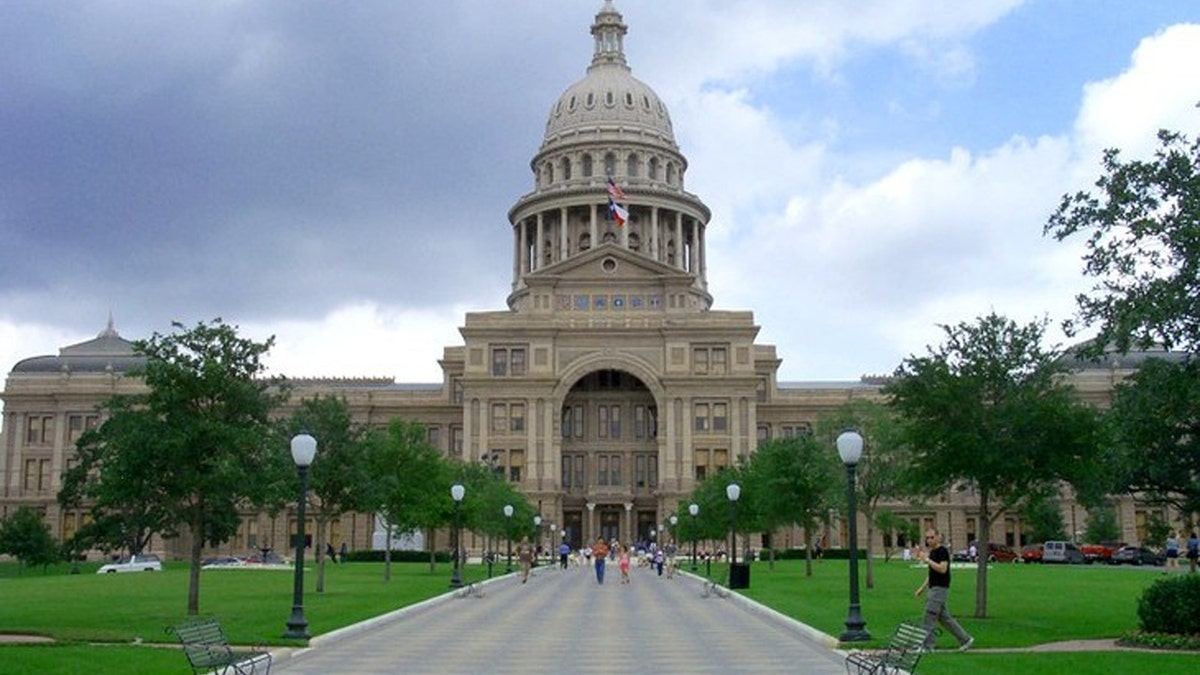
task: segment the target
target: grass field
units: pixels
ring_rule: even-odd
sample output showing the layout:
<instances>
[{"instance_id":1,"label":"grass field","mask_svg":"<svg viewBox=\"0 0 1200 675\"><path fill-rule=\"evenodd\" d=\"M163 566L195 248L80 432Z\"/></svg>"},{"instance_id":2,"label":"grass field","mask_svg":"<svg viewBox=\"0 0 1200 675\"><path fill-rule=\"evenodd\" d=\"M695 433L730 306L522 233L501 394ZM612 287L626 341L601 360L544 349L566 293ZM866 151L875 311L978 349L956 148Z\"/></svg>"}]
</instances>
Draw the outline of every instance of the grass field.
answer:
<instances>
[{"instance_id":1,"label":"grass field","mask_svg":"<svg viewBox=\"0 0 1200 675\"><path fill-rule=\"evenodd\" d=\"M975 652L937 654L925 658L919 671L933 675L965 672L1027 675L1048 668L1076 675L1095 673L1149 674L1194 669L1198 655L1131 652L1075 653L987 652L999 648L1018 648L1072 639L1113 638L1136 628L1135 602L1144 588L1162 576L1149 570L1125 568L998 565L990 570L989 618L973 619L975 571L955 569L950 608L977 640ZM187 673L186 662L176 650L152 648L174 642L163 628L186 618L187 569L183 563L171 563L163 573L95 575L96 565L85 566L80 575L69 575L65 566L16 574L14 565L0 564L0 633L34 633L55 638L54 645L0 645L0 673ZM306 574L305 613L314 636L446 592L451 569L443 563L431 574L427 564L395 564L390 581L384 582L382 564L329 565L324 594L314 593L315 571ZM235 643L293 645L280 637L291 608L292 574L286 571L216 570L202 572L200 614L218 617ZM847 609L848 581L846 561L827 560L814 565L814 575L806 578L802 561L777 562L773 571L763 562L753 564L748 596L834 636L841 632ZM900 620L918 620L924 604L911 596L924 571L895 561L876 565L875 588L862 588L861 602L868 629L880 643ZM468 567L464 578L474 581L486 576L483 567ZM714 564L712 577L722 579L726 568ZM939 647L952 648L953 639L943 635Z\"/></svg>"}]
</instances>

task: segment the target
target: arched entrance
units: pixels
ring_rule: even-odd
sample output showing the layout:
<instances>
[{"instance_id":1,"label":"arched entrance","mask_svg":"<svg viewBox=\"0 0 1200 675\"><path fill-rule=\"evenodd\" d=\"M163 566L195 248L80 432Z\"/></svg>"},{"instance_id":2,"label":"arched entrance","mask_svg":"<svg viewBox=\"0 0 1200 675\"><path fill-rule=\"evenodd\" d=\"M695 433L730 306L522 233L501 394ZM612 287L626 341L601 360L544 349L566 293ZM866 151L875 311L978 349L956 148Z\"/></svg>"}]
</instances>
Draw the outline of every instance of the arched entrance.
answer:
<instances>
[{"instance_id":1,"label":"arched entrance","mask_svg":"<svg viewBox=\"0 0 1200 675\"><path fill-rule=\"evenodd\" d=\"M660 479L659 444L659 409L654 395L643 380L627 370L603 367L581 375L563 396L560 411L561 434L559 440L563 519L563 531L572 547L580 547L600 536L625 543L648 540L650 530L658 520L657 494Z\"/></svg>"}]
</instances>

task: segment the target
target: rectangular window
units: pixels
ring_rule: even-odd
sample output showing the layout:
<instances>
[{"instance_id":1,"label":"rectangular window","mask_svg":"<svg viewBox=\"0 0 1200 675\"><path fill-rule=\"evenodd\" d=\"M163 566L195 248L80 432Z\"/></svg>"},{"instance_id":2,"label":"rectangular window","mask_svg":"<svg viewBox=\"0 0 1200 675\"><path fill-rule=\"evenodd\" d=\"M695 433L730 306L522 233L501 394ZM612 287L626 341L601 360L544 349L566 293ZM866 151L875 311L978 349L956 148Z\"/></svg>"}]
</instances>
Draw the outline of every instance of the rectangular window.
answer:
<instances>
[{"instance_id":1,"label":"rectangular window","mask_svg":"<svg viewBox=\"0 0 1200 675\"><path fill-rule=\"evenodd\" d=\"M502 433L507 431L509 423L508 417L507 406L501 403L493 403L491 407L491 432Z\"/></svg>"},{"instance_id":2,"label":"rectangular window","mask_svg":"<svg viewBox=\"0 0 1200 675\"><path fill-rule=\"evenodd\" d=\"M561 413L561 437L564 439L569 439L573 436L572 424L573 420L572 409L570 406L563 406Z\"/></svg>"},{"instance_id":3,"label":"rectangular window","mask_svg":"<svg viewBox=\"0 0 1200 675\"><path fill-rule=\"evenodd\" d=\"M621 436L621 409L619 405L610 406L610 437L613 439L619 439Z\"/></svg>"},{"instance_id":4,"label":"rectangular window","mask_svg":"<svg viewBox=\"0 0 1200 675\"><path fill-rule=\"evenodd\" d=\"M608 406L602 405L598 407L598 430L600 438L608 438L609 422L609 415Z\"/></svg>"},{"instance_id":5,"label":"rectangular window","mask_svg":"<svg viewBox=\"0 0 1200 675\"><path fill-rule=\"evenodd\" d=\"M582 455L577 455L574 459L574 479L573 484L578 487L586 487L586 472L585 457Z\"/></svg>"},{"instance_id":6,"label":"rectangular window","mask_svg":"<svg viewBox=\"0 0 1200 675\"><path fill-rule=\"evenodd\" d=\"M432 447L440 449L440 427L432 426L427 428L426 432L427 434L427 441Z\"/></svg>"},{"instance_id":7,"label":"rectangular window","mask_svg":"<svg viewBox=\"0 0 1200 675\"><path fill-rule=\"evenodd\" d=\"M465 394L464 387L460 379L456 378L452 378L452 404L460 405L464 402Z\"/></svg>"},{"instance_id":8,"label":"rectangular window","mask_svg":"<svg viewBox=\"0 0 1200 675\"><path fill-rule=\"evenodd\" d=\"M647 411L645 406L641 405L635 405L633 410L634 414L634 430L636 439L644 439L648 436L647 415Z\"/></svg>"},{"instance_id":9,"label":"rectangular window","mask_svg":"<svg viewBox=\"0 0 1200 675\"><path fill-rule=\"evenodd\" d=\"M37 489L38 469L38 460L34 459L27 459L25 462L24 485L24 491L31 492Z\"/></svg>"},{"instance_id":10,"label":"rectangular window","mask_svg":"<svg viewBox=\"0 0 1200 675\"><path fill-rule=\"evenodd\" d=\"M602 486L606 486L609 484L608 477L609 464L607 455L598 455L598 485Z\"/></svg>"},{"instance_id":11,"label":"rectangular window","mask_svg":"<svg viewBox=\"0 0 1200 675\"><path fill-rule=\"evenodd\" d=\"M37 415L28 417L27 424L27 434L26 438L27 444L34 445L48 445L53 442L54 422L54 416Z\"/></svg>"},{"instance_id":12,"label":"rectangular window","mask_svg":"<svg viewBox=\"0 0 1200 675\"><path fill-rule=\"evenodd\" d=\"M68 417L68 436L67 440L70 445L74 446L84 432L88 430L97 428L99 423L99 417L96 415L89 415L75 414Z\"/></svg>"},{"instance_id":13,"label":"rectangular window","mask_svg":"<svg viewBox=\"0 0 1200 675\"><path fill-rule=\"evenodd\" d=\"M519 483L522 479L524 463L524 450L511 450L509 453L508 477L510 482Z\"/></svg>"},{"instance_id":14,"label":"rectangular window","mask_svg":"<svg viewBox=\"0 0 1200 675\"><path fill-rule=\"evenodd\" d=\"M622 459L620 455L613 455L610 459L610 486L620 486L622 483Z\"/></svg>"},{"instance_id":15,"label":"rectangular window","mask_svg":"<svg viewBox=\"0 0 1200 675\"><path fill-rule=\"evenodd\" d=\"M770 428L766 425L758 425L756 432L756 439L758 444L760 445L765 442L770 440Z\"/></svg>"},{"instance_id":16,"label":"rectangular window","mask_svg":"<svg viewBox=\"0 0 1200 675\"><path fill-rule=\"evenodd\" d=\"M525 404L515 403L510 405L510 431L515 432L523 432L525 429Z\"/></svg>"},{"instance_id":17,"label":"rectangular window","mask_svg":"<svg viewBox=\"0 0 1200 675\"><path fill-rule=\"evenodd\" d=\"M705 375L709 373L709 352L707 348L695 348L693 351L693 373L699 375Z\"/></svg>"},{"instance_id":18,"label":"rectangular window","mask_svg":"<svg viewBox=\"0 0 1200 675\"><path fill-rule=\"evenodd\" d=\"M648 472L649 488L656 488L658 485L657 476L658 478L658 472L657 455L650 455L648 458Z\"/></svg>"},{"instance_id":19,"label":"rectangular window","mask_svg":"<svg viewBox=\"0 0 1200 675\"><path fill-rule=\"evenodd\" d=\"M702 481L708 476L709 464L709 451L705 449L698 449L694 451L694 457L695 477L697 481Z\"/></svg>"},{"instance_id":20,"label":"rectangular window","mask_svg":"<svg viewBox=\"0 0 1200 675\"><path fill-rule=\"evenodd\" d=\"M564 455L562 463L561 483L563 489L570 489L572 486L572 467L573 457L569 455Z\"/></svg>"},{"instance_id":21,"label":"rectangular window","mask_svg":"<svg viewBox=\"0 0 1200 675\"><path fill-rule=\"evenodd\" d=\"M450 430L451 446L450 450L453 456L457 457L461 457L463 452L463 429L459 426L452 426Z\"/></svg>"},{"instance_id":22,"label":"rectangular window","mask_svg":"<svg viewBox=\"0 0 1200 675\"><path fill-rule=\"evenodd\" d=\"M43 459L39 461L39 468L38 491L46 491L51 489L51 459Z\"/></svg>"},{"instance_id":23,"label":"rectangular window","mask_svg":"<svg viewBox=\"0 0 1200 675\"><path fill-rule=\"evenodd\" d=\"M722 375L726 374L727 366L727 350L722 347L715 347L711 349L710 368L710 373L716 375Z\"/></svg>"},{"instance_id":24,"label":"rectangular window","mask_svg":"<svg viewBox=\"0 0 1200 675\"><path fill-rule=\"evenodd\" d=\"M695 428L693 429L697 432L708 432L710 428L710 409L708 403L698 403L694 405Z\"/></svg>"},{"instance_id":25,"label":"rectangular window","mask_svg":"<svg viewBox=\"0 0 1200 675\"><path fill-rule=\"evenodd\" d=\"M574 423L574 434L575 438L580 439L584 438L585 434L585 409L582 405L574 406Z\"/></svg>"},{"instance_id":26,"label":"rectangular window","mask_svg":"<svg viewBox=\"0 0 1200 675\"><path fill-rule=\"evenodd\" d=\"M727 423L728 419L727 404L723 403L714 403L712 407L713 414L712 423L712 428L714 432L725 432L728 427Z\"/></svg>"},{"instance_id":27,"label":"rectangular window","mask_svg":"<svg viewBox=\"0 0 1200 675\"><path fill-rule=\"evenodd\" d=\"M718 472L723 471L729 467L729 454L727 449L715 449L713 452L713 467Z\"/></svg>"},{"instance_id":28,"label":"rectangular window","mask_svg":"<svg viewBox=\"0 0 1200 675\"><path fill-rule=\"evenodd\" d=\"M512 348L510 353L511 375L516 376L522 376L526 374L526 352L524 348Z\"/></svg>"},{"instance_id":29,"label":"rectangular window","mask_svg":"<svg viewBox=\"0 0 1200 675\"><path fill-rule=\"evenodd\" d=\"M246 548L252 550L259 549L259 524L257 519L252 518L246 522Z\"/></svg>"},{"instance_id":30,"label":"rectangular window","mask_svg":"<svg viewBox=\"0 0 1200 675\"><path fill-rule=\"evenodd\" d=\"M635 487L639 488L643 488L647 487L647 482L648 478L647 473L647 456L643 455L639 455L635 457Z\"/></svg>"},{"instance_id":31,"label":"rectangular window","mask_svg":"<svg viewBox=\"0 0 1200 675\"><path fill-rule=\"evenodd\" d=\"M492 375L496 377L508 376L508 350L503 348L494 348L492 351Z\"/></svg>"}]
</instances>

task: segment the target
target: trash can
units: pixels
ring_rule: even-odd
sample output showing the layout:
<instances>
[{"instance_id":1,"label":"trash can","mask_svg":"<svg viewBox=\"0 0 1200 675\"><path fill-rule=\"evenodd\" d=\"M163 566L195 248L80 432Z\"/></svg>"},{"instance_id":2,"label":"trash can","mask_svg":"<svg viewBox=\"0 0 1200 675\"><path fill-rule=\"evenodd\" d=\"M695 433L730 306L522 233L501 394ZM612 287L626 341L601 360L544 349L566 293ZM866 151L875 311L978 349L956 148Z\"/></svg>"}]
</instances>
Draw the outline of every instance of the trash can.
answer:
<instances>
[{"instance_id":1,"label":"trash can","mask_svg":"<svg viewBox=\"0 0 1200 675\"><path fill-rule=\"evenodd\" d=\"M749 587L750 577L750 565L747 563L731 563L730 570L729 589L745 589Z\"/></svg>"}]
</instances>

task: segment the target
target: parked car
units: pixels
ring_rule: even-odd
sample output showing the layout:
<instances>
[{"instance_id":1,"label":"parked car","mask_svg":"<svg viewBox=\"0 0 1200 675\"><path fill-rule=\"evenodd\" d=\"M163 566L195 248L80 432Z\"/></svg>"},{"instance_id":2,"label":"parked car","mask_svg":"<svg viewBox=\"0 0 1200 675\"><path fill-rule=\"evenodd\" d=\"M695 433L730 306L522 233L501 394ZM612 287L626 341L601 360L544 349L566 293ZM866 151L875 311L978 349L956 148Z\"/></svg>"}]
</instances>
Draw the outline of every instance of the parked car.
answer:
<instances>
[{"instance_id":1,"label":"parked car","mask_svg":"<svg viewBox=\"0 0 1200 675\"><path fill-rule=\"evenodd\" d=\"M116 562L103 565L98 569L97 574L149 571L162 571L162 566L160 558L154 554L140 553L119 558Z\"/></svg>"},{"instance_id":2,"label":"parked car","mask_svg":"<svg viewBox=\"0 0 1200 675\"><path fill-rule=\"evenodd\" d=\"M202 561L202 569L234 567L244 566L247 562L243 559L231 556L209 558Z\"/></svg>"},{"instance_id":3,"label":"parked car","mask_svg":"<svg viewBox=\"0 0 1200 675\"><path fill-rule=\"evenodd\" d=\"M1061 563L1078 564L1087 562L1084 555L1074 543L1065 541L1046 541L1043 547L1043 562L1048 563Z\"/></svg>"},{"instance_id":4,"label":"parked car","mask_svg":"<svg viewBox=\"0 0 1200 675\"><path fill-rule=\"evenodd\" d=\"M1083 554L1086 562L1090 563L1097 562L1108 563L1112 556L1123 544L1082 544L1078 547Z\"/></svg>"},{"instance_id":5,"label":"parked car","mask_svg":"<svg viewBox=\"0 0 1200 675\"><path fill-rule=\"evenodd\" d=\"M1040 563L1043 559L1043 544L1030 544L1023 547L1021 551L1021 557L1025 562L1034 563Z\"/></svg>"},{"instance_id":6,"label":"parked car","mask_svg":"<svg viewBox=\"0 0 1200 675\"><path fill-rule=\"evenodd\" d=\"M1110 564L1116 565L1127 564L1138 566L1145 565L1163 565L1165 557L1147 548L1138 546L1123 546L1114 553L1110 560Z\"/></svg>"},{"instance_id":7,"label":"parked car","mask_svg":"<svg viewBox=\"0 0 1200 675\"><path fill-rule=\"evenodd\" d=\"M1011 562L1016 560L1020 557L1016 551L1010 546L1004 544L994 543L989 544L989 551L988 558L989 562ZM959 562L976 562L981 548L978 544L973 542L971 548L955 551L952 555L952 560Z\"/></svg>"}]
</instances>

